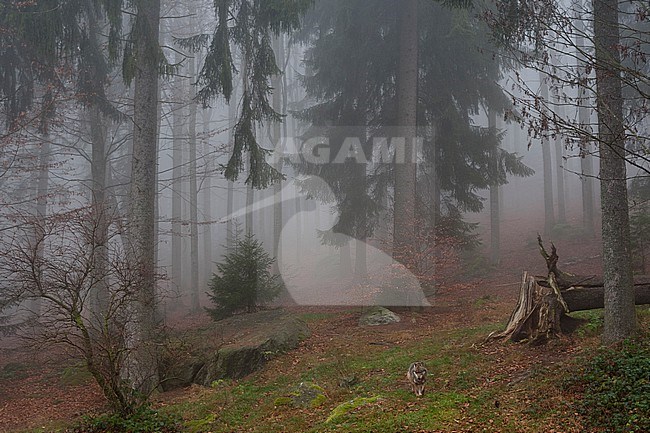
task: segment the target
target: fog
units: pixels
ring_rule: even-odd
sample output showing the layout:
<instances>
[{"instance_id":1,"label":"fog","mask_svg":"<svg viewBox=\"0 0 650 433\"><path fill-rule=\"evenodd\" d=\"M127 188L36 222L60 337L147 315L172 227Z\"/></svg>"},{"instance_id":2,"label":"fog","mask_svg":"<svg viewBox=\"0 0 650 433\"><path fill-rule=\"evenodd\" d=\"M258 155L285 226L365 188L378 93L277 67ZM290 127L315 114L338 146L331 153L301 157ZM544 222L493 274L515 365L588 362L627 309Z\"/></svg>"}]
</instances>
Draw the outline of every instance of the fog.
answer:
<instances>
[{"instance_id":1,"label":"fog","mask_svg":"<svg viewBox=\"0 0 650 433\"><path fill-rule=\"evenodd\" d=\"M268 100L282 117L276 122L261 121L253 128L260 148L268 150L266 159L280 168L284 178L280 184L251 189L249 162L241 162L235 182L224 179L224 171L231 160L235 131L243 109L242 90L249 85L243 77L244 56L233 43L233 92L229 102L222 95L200 104L194 98L207 80L200 75L204 70L205 47L194 52L180 41L210 31L216 19L208 4L183 16L186 5L165 5L159 38L171 72L160 81L159 127L156 184L156 257L159 291L166 310L188 310L192 292L206 304L205 292L218 263L237 240L251 232L270 254L278 254L277 261L290 295L281 301L309 305L357 305L378 300L371 295L393 261L391 250L393 184L379 179L392 161L377 161L380 151L399 158L399 143L384 142L385 148L378 149L374 135L398 136L396 131L385 133L395 120L383 125L380 117L368 116L367 136L352 146L313 141L339 139L352 117L335 119L315 115L319 108L342 98L335 96L336 81L330 82L330 70L322 65L326 42L309 33L320 26L335 32L337 23L324 20L325 3L306 14L304 30L273 39L279 75L269 76ZM470 86L474 94L466 101L461 100L462 79L472 79L472 69L451 86L451 99L458 98L458 112L469 131L497 131L499 147L533 171L524 176L505 166L499 188L499 224L519 221L533 232L549 233L555 224L582 226L583 184L592 183L593 209L600 207L596 171L583 176L585 158L595 168L594 151L579 144L565 123L577 119L579 106L569 104L578 97L579 87L560 75L575 73L579 59L569 44L555 41L551 49L553 72L539 74L537 67L524 66L496 68L489 89ZM103 134L106 178L102 182L116 228L128 223L132 136L133 86L126 86L117 70L110 75L105 94L118 112L102 116L101 125L93 125L92 114L72 101L62 100L44 135L26 122L23 129L8 132L3 147L3 237L15 236L14 228L31 223L30 218L49 217L89 206L97 180L93 178L93 132ZM487 179L470 180L457 191L452 177L428 190L422 182L422 209L433 204L433 214L421 216L432 221L451 216L479 224L470 233L479 236L482 245L473 247L479 254L490 255L490 197ZM465 146L457 131L447 129L443 120L420 125L418 154L414 161L422 176L435 175L437 168L429 169L430 154L447 145ZM349 202L357 181L336 182L329 169L350 160L358 161L368 179L370 207L354 210ZM417 279L407 268L416 294L386 295L397 305L428 303ZM452 167L456 176L474 176L488 168L479 153L462 157L477 173L460 174L460 167ZM539 127L544 111L531 111L544 91L542 105L555 112L552 126ZM488 121L490 92L501 91L495 126ZM497 47L483 41L474 61L489 62ZM543 215L549 209L554 220L543 227L533 215ZM274 224L274 203L281 203L282 222ZM549 146L548 168L545 174L543 148ZM591 127L596 123L594 108L587 107ZM380 63L377 58L358 71L373 79L364 68ZM370 218L362 235L358 223L362 218ZM444 161L444 154L435 164L458 164L460 160ZM461 49L471 54L474 38ZM351 80L339 87L354 90ZM502 50L501 55L506 59L513 53ZM384 96L367 93L378 100Z\"/></svg>"},{"instance_id":2,"label":"fog","mask_svg":"<svg viewBox=\"0 0 650 433\"><path fill-rule=\"evenodd\" d=\"M166 332L223 317L282 307L292 312L308 308L414 307L433 312L444 296L526 270L539 235L546 241L600 248L601 241L611 246L588 254L606 265L626 251L628 270L645 271L648 146L648 9L644 5L619 4L617 43L599 43L598 23L590 6L581 2L519 2L516 11L506 12L505 3L448 4L418 1L175 1L163 0L159 11L151 4L89 2L78 11L62 4L45 11L40 1L14 5L0 24L0 71L3 121L0 130L0 327L5 344L14 347L20 339L71 346L92 366L93 344L124 349L108 369L135 389L153 391L147 372L156 356L141 350ZM608 231L618 219L625 222L618 232ZM254 286L252 297L243 299L248 282ZM617 51L604 62L603 49Z\"/></svg>"}]
</instances>

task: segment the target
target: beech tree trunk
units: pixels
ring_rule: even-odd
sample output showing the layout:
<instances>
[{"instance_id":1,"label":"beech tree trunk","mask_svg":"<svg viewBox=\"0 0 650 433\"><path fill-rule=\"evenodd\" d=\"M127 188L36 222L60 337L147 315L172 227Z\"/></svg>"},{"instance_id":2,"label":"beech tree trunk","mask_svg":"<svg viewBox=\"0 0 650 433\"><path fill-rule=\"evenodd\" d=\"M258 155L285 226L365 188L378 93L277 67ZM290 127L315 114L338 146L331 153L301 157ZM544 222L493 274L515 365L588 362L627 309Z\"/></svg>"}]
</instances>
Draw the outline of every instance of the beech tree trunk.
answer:
<instances>
[{"instance_id":1,"label":"beech tree trunk","mask_svg":"<svg viewBox=\"0 0 650 433\"><path fill-rule=\"evenodd\" d=\"M600 162L604 288L604 322L603 339L605 343L616 343L632 335L636 328L636 316L632 275L628 201L627 196L626 169L626 133L623 121L623 105L621 71L618 0L593 0L593 5L597 95L598 131Z\"/></svg>"},{"instance_id":2,"label":"beech tree trunk","mask_svg":"<svg viewBox=\"0 0 650 433\"><path fill-rule=\"evenodd\" d=\"M156 193L155 179L157 144L158 104L159 44L160 0L137 1L137 15L136 24L139 28L136 44L136 74L135 72L133 147L129 236L135 261L134 265L139 269L140 278L137 282L136 326L132 350L133 357L130 366L129 376L135 388L147 396L158 384L157 364L155 350L155 316L156 300L155 291L154 234L155 220L154 213Z\"/></svg>"}]
</instances>

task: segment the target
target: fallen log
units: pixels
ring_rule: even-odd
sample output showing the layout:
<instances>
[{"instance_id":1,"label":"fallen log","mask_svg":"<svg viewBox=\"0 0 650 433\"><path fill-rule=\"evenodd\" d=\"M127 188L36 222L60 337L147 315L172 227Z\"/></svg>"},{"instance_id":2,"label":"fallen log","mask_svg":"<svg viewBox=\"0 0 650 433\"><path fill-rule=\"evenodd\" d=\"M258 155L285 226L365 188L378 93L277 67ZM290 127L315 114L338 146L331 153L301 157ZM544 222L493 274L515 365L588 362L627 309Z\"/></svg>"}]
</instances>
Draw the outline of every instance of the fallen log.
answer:
<instances>
[{"instance_id":1,"label":"fallen log","mask_svg":"<svg viewBox=\"0 0 650 433\"><path fill-rule=\"evenodd\" d=\"M548 272L547 277L533 276L524 271L520 287L519 299L504 331L490 334L487 340L498 339L507 339L518 342L525 341L535 344L540 344L562 333L564 325L572 320L566 315L570 312L604 308L604 290L602 276L579 276L557 269L558 256L555 245L551 244L551 255L546 250L539 235L538 242L541 254L546 261ZM650 304L650 277L646 276L635 277L635 301L637 305Z\"/></svg>"},{"instance_id":2,"label":"fallen log","mask_svg":"<svg viewBox=\"0 0 650 433\"><path fill-rule=\"evenodd\" d=\"M561 290L562 295L570 311L581 311L604 308L604 289L602 285L600 286L569 287ZM635 305L641 305L650 304L650 284L644 283L637 283L635 280Z\"/></svg>"}]
</instances>

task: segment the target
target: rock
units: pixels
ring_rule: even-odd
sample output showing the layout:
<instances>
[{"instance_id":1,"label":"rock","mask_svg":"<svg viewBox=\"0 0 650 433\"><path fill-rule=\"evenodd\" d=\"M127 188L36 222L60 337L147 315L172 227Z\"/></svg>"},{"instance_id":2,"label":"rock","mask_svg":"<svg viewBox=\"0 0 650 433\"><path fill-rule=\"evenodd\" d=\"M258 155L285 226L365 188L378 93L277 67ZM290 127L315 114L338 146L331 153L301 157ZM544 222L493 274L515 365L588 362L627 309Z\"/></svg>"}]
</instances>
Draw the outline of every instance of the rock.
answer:
<instances>
[{"instance_id":1,"label":"rock","mask_svg":"<svg viewBox=\"0 0 650 433\"><path fill-rule=\"evenodd\" d=\"M176 343L178 349L170 351L162 363L165 367L161 375L166 378L163 382L163 389L167 390L189 385L193 383L209 386L215 381L226 378L241 378L260 368L270 359L280 354L296 348L300 342L310 334L306 324L296 316L279 309L237 316L212 324L206 328L179 338L182 343Z\"/></svg>"},{"instance_id":2,"label":"rock","mask_svg":"<svg viewBox=\"0 0 650 433\"><path fill-rule=\"evenodd\" d=\"M311 382L302 382L291 395L290 398L295 406L316 408L321 405L326 401L327 397L323 388Z\"/></svg>"},{"instance_id":3,"label":"rock","mask_svg":"<svg viewBox=\"0 0 650 433\"><path fill-rule=\"evenodd\" d=\"M325 422L327 424L333 423L337 423L342 420L343 417L355 409L364 406L373 404L378 402L381 400L379 396L375 396L373 397L357 397L352 400L343 403L338 406L332 411L330 415Z\"/></svg>"},{"instance_id":4,"label":"rock","mask_svg":"<svg viewBox=\"0 0 650 433\"><path fill-rule=\"evenodd\" d=\"M359 325L364 326L373 326L382 325L399 322L400 318L397 314L383 307L372 307L363 313L359 320Z\"/></svg>"}]
</instances>

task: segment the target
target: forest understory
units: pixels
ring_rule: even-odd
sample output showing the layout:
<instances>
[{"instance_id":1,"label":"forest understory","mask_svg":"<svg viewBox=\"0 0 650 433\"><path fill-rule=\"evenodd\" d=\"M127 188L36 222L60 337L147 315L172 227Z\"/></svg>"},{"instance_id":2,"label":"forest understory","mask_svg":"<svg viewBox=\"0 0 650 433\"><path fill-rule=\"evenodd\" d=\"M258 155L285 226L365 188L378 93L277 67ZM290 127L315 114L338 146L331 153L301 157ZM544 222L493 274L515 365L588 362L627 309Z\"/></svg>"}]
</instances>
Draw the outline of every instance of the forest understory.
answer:
<instances>
[{"instance_id":1,"label":"forest understory","mask_svg":"<svg viewBox=\"0 0 650 433\"><path fill-rule=\"evenodd\" d=\"M567 385L583 361L597 353L602 315L600 309L574 314L584 321L576 331L542 347L496 342L484 343L489 332L502 329L516 302L521 271L544 274L545 266L537 250L533 216L520 216L506 224L513 228L504 235L503 258L499 267L483 269L483 277L474 277L437 293L430 308L416 310L400 309L401 323L377 327L358 327L359 308L289 307L307 322L312 334L298 349L273 359L260 371L240 380L221 381L212 387L195 386L156 395L152 404L163 412L181 416L188 432L275 431L423 432L428 431L453 432L457 431L568 432L588 431L576 414L576 405L581 397L579 389ZM20 348L19 342L4 339L0 360L0 432L64 431L85 415L102 413L106 408L101 393L79 360L70 359L63 353L42 353ZM556 240L562 266L582 274L599 273L598 241L581 238ZM313 382L324 389L327 399L316 408L295 409L276 404L302 381ZM425 397L415 398L405 379L406 367L415 360L423 360L430 371ZM335 408L344 402L367 397L369 402L350 410L337 421L326 422ZM205 314L175 317L179 327L190 329L210 320ZM650 324L650 314L645 306L638 309L643 330ZM342 377L354 377L354 387L340 387Z\"/></svg>"}]
</instances>

